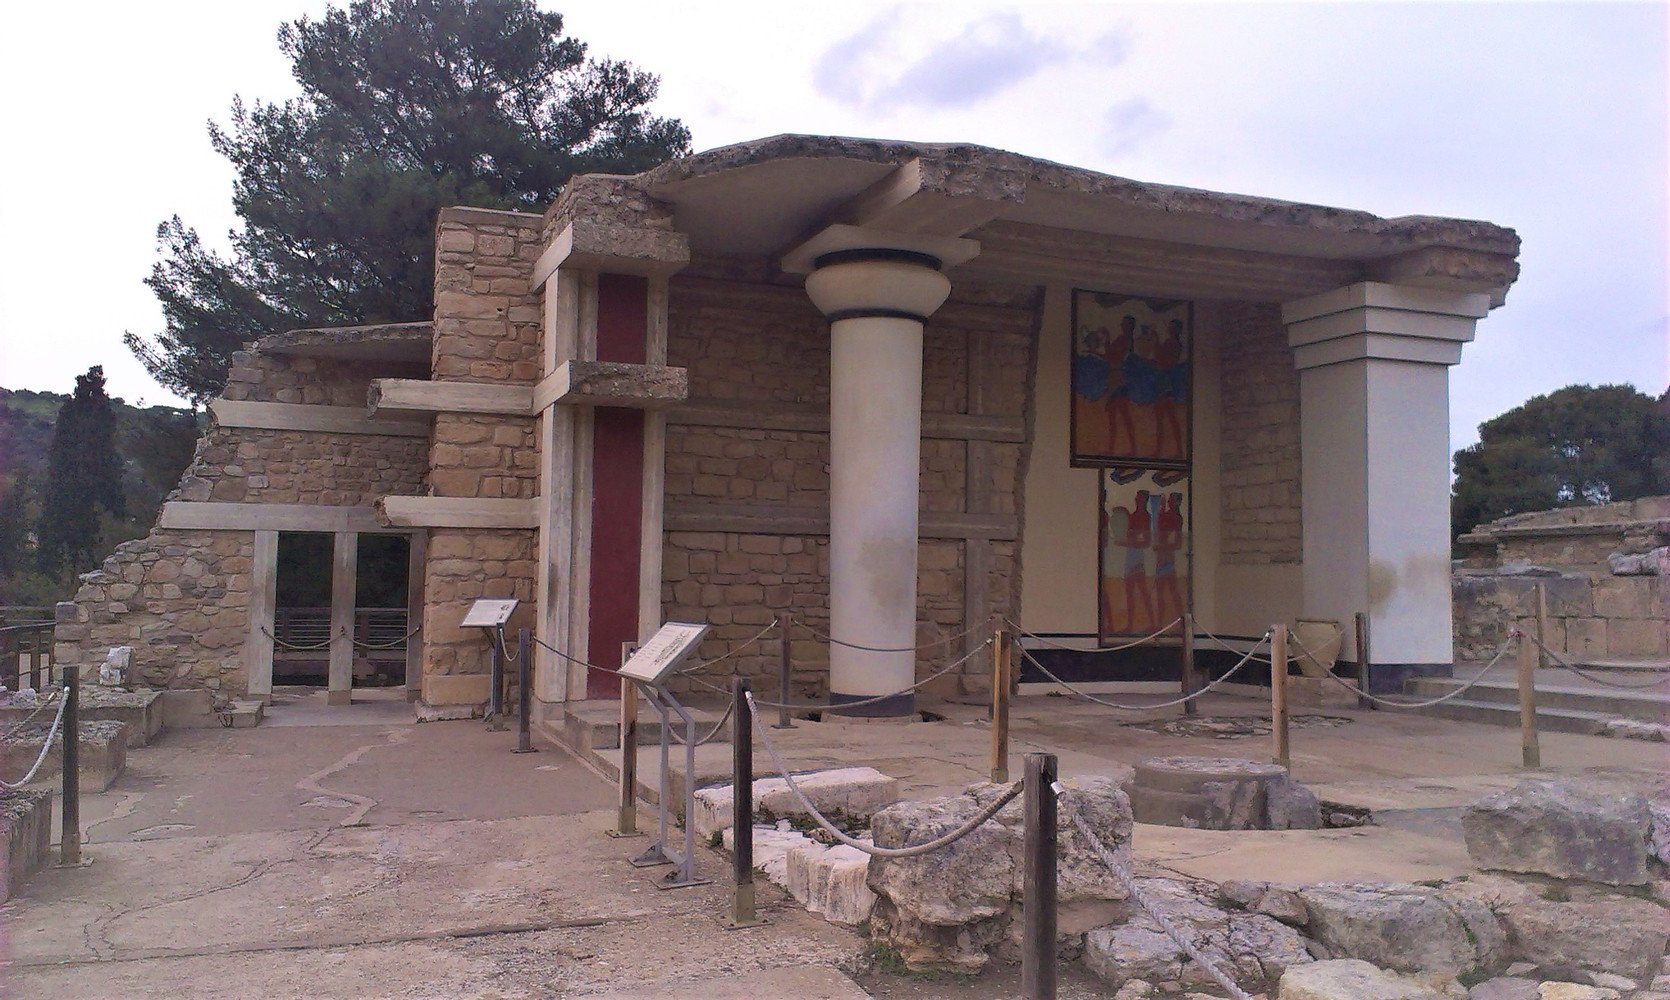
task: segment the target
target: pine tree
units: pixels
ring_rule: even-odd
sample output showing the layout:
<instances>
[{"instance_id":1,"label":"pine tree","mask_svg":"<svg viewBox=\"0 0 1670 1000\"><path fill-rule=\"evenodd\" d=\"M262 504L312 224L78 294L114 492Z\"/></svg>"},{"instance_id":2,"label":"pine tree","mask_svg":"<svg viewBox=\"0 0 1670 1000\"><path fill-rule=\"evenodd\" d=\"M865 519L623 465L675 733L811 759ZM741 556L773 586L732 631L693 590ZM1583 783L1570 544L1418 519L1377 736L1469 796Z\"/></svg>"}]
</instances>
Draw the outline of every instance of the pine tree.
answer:
<instances>
[{"instance_id":1,"label":"pine tree","mask_svg":"<svg viewBox=\"0 0 1670 1000\"><path fill-rule=\"evenodd\" d=\"M77 378L74 394L59 409L48 456L47 473L41 496L41 510L36 529L38 561L44 572L55 573L62 568L88 566L101 550L100 509L114 517L126 516L126 504L121 482L122 464L115 447L116 418L106 389L102 366L95 366Z\"/></svg>"}]
</instances>

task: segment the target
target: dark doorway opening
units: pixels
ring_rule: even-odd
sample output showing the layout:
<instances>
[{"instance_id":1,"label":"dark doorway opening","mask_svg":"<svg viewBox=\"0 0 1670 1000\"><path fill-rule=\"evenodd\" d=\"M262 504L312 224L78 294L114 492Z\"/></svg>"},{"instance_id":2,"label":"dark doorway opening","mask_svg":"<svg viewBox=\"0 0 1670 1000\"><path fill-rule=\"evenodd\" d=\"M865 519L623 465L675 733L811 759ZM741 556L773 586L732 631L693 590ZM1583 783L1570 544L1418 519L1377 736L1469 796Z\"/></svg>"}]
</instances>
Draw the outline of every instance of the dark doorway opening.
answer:
<instances>
[{"instance_id":1,"label":"dark doorway opening","mask_svg":"<svg viewBox=\"0 0 1670 1000\"><path fill-rule=\"evenodd\" d=\"M332 626L333 534L312 532L280 532L278 539L273 678L275 684L317 687L328 686ZM394 686L405 682L406 645L409 637L408 607L410 538L399 534L361 534L356 538L355 605L353 616L353 683L357 686Z\"/></svg>"}]
</instances>

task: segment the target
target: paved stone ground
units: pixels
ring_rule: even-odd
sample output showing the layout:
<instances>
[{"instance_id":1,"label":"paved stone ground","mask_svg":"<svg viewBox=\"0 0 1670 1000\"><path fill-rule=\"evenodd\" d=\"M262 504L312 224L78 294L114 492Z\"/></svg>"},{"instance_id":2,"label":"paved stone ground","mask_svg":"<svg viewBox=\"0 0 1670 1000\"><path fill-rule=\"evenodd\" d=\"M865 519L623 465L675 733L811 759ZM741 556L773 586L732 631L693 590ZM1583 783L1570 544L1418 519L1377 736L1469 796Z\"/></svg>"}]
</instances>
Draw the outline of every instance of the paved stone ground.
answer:
<instances>
[{"instance_id":1,"label":"paved stone ground","mask_svg":"<svg viewBox=\"0 0 1670 1000\"><path fill-rule=\"evenodd\" d=\"M413 725L380 699L329 713L302 696L277 705L270 722L255 730L179 730L130 755L129 772L107 792L84 799L90 868L38 874L0 913L0 996L23 998L394 998L674 997L793 996L845 1000L864 995L830 970L850 970L868 995L913 1000L1014 997L1015 970L1000 970L974 981L909 977L862 969L860 938L800 911L769 886L760 887L769 927L731 934L715 922L727 903L725 863L704 850L698 864L716 884L664 893L623 860L645 842L609 840L611 790L576 758L545 742L537 755L512 755L513 732L488 733L475 721ZM1375 809L1381 825L1347 830L1235 833L1138 826L1136 854L1178 872L1215 879L1440 878L1468 867L1453 816L1466 801L1519 780L1517 731L1488 725L1329 709L1350 723L1294 730L1295 770L1329 799ZM984 776L989 733L977 706L947 706L947 723L893 728L805 725L773 735L796 768L867 762L902 779L908 796L930 795ZM1185 752L1263 759L1269 737L1191 738L1148 723L1179 718L1175 709L1131 717L1035 695L1016 704L1013 773L1027 750L1055 749L1066 773L1111 773L1145 756ZM1670 746L1546 733L1542 752L1550 771L1653 792L1670 782ZM1202 713L1217 718L1255 717L1263 707L1254 700L1213 696ZM1063 998L1103 996L1076 966L1062 969ZM700 770L722 769L728 747L708 746Z\"/></svg>"}]
</instances>

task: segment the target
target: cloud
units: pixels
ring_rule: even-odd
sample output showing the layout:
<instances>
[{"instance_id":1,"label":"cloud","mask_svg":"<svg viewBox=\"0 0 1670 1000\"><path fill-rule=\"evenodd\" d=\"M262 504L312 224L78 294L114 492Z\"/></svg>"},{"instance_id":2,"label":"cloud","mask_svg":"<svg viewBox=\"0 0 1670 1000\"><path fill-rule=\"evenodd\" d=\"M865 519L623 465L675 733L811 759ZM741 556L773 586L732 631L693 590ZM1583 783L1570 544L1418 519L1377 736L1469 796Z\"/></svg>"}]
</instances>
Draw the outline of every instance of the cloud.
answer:
<instances>
[{"instance_id":1,"label":"cloud","mask_svg":"<svg viewBox=\"0 0 1670 1000\"><path fill-rule=\"evenodd\" d=\"M1111 155L1121 155L1134 151L1142 142L1166 131L1172 124L1170 116L1155 107L1144 97L1136 96L1113 103L1104 116L1102 133L1104 146Z\"/></svg>"},{"instance_id":2,"label":"cloud","mask_svg":"<svg viewBox=\"0 0 1670 1000\"><path fill-rule=\"evenodd\" d=\"M951 110L972 107L1032 78L1051 66L1088 62L1104 70L1125 61L1131 44L1125 32L1113 29L1085 43L1064 42L1033 30L1014 12L995 13L966 24L958 34L930 44L926 52L913 58L900 48L931 34L931 26L908 24L902 8L894 8L828 48L813 67L813 84L821 95L862 110L909 106Z\"/></svg>"}]
</instances>

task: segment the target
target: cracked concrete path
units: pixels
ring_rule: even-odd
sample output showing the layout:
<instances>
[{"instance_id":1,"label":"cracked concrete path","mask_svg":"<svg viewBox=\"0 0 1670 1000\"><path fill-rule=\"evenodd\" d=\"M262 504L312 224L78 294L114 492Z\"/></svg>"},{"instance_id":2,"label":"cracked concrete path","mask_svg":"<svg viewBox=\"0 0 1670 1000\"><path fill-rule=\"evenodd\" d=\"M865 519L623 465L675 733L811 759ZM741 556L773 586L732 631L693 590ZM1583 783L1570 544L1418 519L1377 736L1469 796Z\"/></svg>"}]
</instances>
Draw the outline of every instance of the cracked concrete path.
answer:
<instances>
[{"instance_id":1,"label":"cracked concrete path","mask_svg":"<svg viewBox=\"0 0 1670 1000\"><path fill-rule=\"evenodd\" d=\"M195 998L563 997L651 988L666 996L731 977L831 969L859 953L859 939L762 890L771 926L758 932L725 933L716 920L728 904L727 878L720 858L703 850L697 864L715 884L670 892L653 887L662 869L638 870L625 863L646 841L610 839L612 791L569 755L546 743L538 754L513 755L514 733L487 733L476 722L287 728L175 732L130 756L130 774L82 805L92 866L40 872L0 913L0 997ZM807 978L808 991L836 980Z\"/></svg>"}]
</instances>

